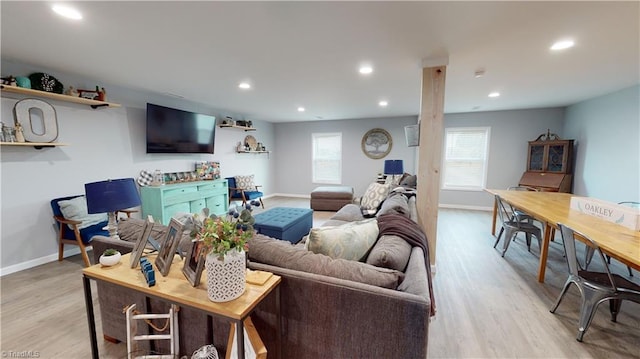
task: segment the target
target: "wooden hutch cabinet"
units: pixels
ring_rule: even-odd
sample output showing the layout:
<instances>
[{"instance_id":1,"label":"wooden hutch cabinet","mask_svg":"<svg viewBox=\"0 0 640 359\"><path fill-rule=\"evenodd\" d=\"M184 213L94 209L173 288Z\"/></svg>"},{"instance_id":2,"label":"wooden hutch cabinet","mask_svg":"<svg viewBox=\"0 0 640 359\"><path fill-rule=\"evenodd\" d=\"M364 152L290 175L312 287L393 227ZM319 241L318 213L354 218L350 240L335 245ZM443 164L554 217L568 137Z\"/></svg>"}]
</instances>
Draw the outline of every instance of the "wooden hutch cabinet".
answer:
<instances>
[{"instance_id":1,"label":"wooden hutch cabinet","mask_svg":"<svg viewBox=\"0 0 640 359\"><path fill-rule=\"evenodd\" d=\"M563 140L548 131L546 134L542 134L535 141L529 141L528 149L527 170L520 180L519 185L534 187L544 191L565 192L571 192L572 186L573 140Z\"/></svg>"}]
</instances>

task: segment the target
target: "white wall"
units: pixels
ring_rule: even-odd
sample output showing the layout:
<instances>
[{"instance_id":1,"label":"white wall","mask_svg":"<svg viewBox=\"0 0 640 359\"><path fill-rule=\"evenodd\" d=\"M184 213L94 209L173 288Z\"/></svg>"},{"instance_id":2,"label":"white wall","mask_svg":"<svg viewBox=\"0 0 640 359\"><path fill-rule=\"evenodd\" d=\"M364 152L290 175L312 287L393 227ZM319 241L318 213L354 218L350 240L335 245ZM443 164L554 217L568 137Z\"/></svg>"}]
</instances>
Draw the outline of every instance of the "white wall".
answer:
<instances>
[{"instance_id":1,"label":"white wall","mask_svg":"<svg viewBox=\"0 0 640 359\"><path fill-rule=\"evenodd\" d=\"M487 181L486 188L505 189L510 186L517 185L526 168L528 141L533 141L541 134L550 131L564 138L563 130L564 108L545 108L538 109L450 114L444 114L444 127L491 127ZM477 208L492 208L494 200L489 194L483 191L466 191L440 190L439 204L446 206Z\"/></svg>"},{"instance_id":2,"label":"white wall","mask_svg":"<svg viewBox=\"0 0 640 359\"><path fill-rule=\"evenodd\" d=\"M231 176L239 174L254 174L266 193L273 192L274 184L269 169L276 154L239 154L235 153L235 145L249 133L273 150L274 133L272 124L254 120L256 132L216 128L215 154L146 154L145 139L146 126L145 117L146 102L214 115L219 118L229 114L240 120L237 114L154 93L122 88L104 83L99 84L107 89L109 101L122 104L122 108L103 108L94 110L87 106L51 100L45 100L53 105L57 113L59 132L58 142L68 143L68 146L37 150L32 147L2 146L0 150L0 199L1 205L0 236L0 248L1 272L5 274L57 259L57 243L49 201L57 197L84 193L84 183L114 178L137 177L140 171L160 169L165 172L192 171L196 161L221 161L222 176ZM38 71L47 72L59 79L65 86L72 85L78 88L94 88L97 81L40 68L32 68L28 65L2 61L2 74L25 75ZM9 125L14 122L12 110L19 96L3 93L0 110L2 121ZM67 253L72 254L79 253L74 246L66 246L73 248Z\"/></svg>"},{"instance_id":3,"label":"white wall","mask_svg":"<svg viewBox=\"0 0 640 359\"><path fill-rule=\"evenodd\" d=\"M640 201L640 86L634 86L611 94L599 97L567 107L564 133L576 139L576 155L574 187L574 194L593 197L613 202L626 201Z\"/></svg>"},{"instance_id":4,"label":"white wall","mask_svg":"<svg viewBox=\"0 0 640 359\"><path fill-rule=\"evenodd\" d=\"M312 133L335 132L342 133L342 149L343 155L342 178L342 185L354 187L355 195L362 196L368 185L376 180L377 174L383 172L384 160L391 159L403 159L404 171L408 173L415 173L415 162L416 152L414 148L406 145L404 130L404 126L417 124L417 116L406 117L304 122L275 124L275 133L277 158L275 170L275 192L279 193L308 196L314 188L323 184L312 183L311 159L312 155ZM393 142L391 152L384 159L371 159L364 154L361 149L361 141L366 132L374 128L383 128L391 134Z\"/></svg>"}]
</instances>

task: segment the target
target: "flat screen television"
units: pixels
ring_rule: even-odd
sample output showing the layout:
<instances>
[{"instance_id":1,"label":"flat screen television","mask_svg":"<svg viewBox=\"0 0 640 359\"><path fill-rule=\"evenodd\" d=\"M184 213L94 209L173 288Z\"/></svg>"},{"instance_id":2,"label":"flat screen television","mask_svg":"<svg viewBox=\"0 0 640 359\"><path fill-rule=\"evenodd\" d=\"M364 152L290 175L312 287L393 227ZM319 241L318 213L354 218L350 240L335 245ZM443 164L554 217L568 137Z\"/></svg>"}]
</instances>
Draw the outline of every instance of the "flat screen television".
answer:
<instances>
[{"instance_id":1,"label":"flat screen television","mask_svg":"<svg viewBox=\"0 0 640 359\"><path fill-rule=\"evenodd\" d=\"M146 120L146 135L147 153L214 153L215 129L216 120L214 116L196 113L147 103Z\"/></svg>"}]
</instances>

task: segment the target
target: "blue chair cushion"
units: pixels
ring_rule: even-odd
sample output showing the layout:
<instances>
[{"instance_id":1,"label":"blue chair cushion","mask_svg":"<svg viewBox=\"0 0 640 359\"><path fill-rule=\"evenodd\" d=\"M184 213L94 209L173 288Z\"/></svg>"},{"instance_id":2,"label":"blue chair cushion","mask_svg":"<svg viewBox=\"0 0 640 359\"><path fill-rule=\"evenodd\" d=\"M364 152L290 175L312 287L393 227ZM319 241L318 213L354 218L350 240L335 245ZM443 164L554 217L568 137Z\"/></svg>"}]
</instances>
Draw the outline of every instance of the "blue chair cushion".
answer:
<instances>
[{"instance_id":1,"label":"blue chair cushion","mask_svg":"<svg viewBox=\"0 0 640 359\"><path fill-rule=\"evenodd\" d=\"M258 198L263 197L263 192L257 191L246 191L244 192L246 200L253 200ZM242 199L242 193L237 191L235 192L237 193L233 193L231 197L232 198Z\"/></svg>"},{"instance_id":2,"label":"blue chair cushion","mask_svg":"<svg viewBox=\"0 0 640 359\"><path fill-rule=\"evenodd\" d=\"M109 231L102 229L107 226L108 222L109 221L106 221L84 228L80 230L81 237L84 244L89 244L93 236L100 235L109 237ZM71 233L71 239L75 239L72 231L66 231L67 233Z\"/></svg>"}]
</instances>

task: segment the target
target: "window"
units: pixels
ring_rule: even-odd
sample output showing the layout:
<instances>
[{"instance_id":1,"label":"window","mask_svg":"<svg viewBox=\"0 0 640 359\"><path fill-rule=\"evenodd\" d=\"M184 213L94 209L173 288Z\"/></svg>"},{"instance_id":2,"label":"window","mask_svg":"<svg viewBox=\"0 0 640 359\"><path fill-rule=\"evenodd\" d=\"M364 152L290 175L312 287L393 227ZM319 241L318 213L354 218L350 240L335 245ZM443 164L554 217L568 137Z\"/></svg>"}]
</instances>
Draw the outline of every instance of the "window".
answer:
<instances>
[{"instance_id":1,"label":"window","mask_svg":"<svg viewBox=\"0 0 640 359\"><path fill-rule=\"evenodd\" d=\"M445 128L445 145L443 165L442 184L442 189L467 190L482 190L486 184L490 127L474 127L472 128Z\"/></svg>"},{"instance_id":2,"label":"window","mask_svg":"<svg viewBox=\"0 0 640 359\"><path fill-rule=\"evenodd\" d=\"M312 179L313 183L341 184L342 164L341 152L342 146L342 138L341 133L314 133L312 136Z\"/></svg>"}]
</instances>

